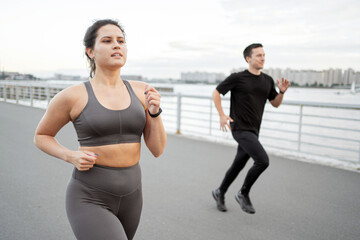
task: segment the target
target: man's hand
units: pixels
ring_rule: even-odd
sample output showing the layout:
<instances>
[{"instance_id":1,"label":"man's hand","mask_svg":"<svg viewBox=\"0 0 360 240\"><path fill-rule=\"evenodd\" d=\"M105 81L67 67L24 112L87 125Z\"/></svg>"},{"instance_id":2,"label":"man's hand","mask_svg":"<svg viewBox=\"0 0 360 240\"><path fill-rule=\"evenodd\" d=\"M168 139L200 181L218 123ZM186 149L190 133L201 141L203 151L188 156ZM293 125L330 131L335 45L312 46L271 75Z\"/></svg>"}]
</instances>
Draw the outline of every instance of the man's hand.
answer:
<instances>
[{"instance_id":1,"label":"man's hand","mask_svg":"<svg viewBox=\"0 0 360 240\"><path fill-rule=\"evenodd\" d=\"M282 79L281 83L279 79L277 79L277 83L280 93L285 93L288 88L291 84L290 83L287 79L283 78Z\"/></svg>"},{"instance_id":2,"label":"man's hand","mask_svg":"<svg viewBox=\"0 0 360 240\"><path fill-rule=\"evenodd\" d=\"M221 115L223 116L220 116L220 129L225 132L227 132L227 127L230 131L231 129L231 128L228 122L228 121L233 122L233 119L229 116L225 115Z\"/></svg>"}]
</instances>

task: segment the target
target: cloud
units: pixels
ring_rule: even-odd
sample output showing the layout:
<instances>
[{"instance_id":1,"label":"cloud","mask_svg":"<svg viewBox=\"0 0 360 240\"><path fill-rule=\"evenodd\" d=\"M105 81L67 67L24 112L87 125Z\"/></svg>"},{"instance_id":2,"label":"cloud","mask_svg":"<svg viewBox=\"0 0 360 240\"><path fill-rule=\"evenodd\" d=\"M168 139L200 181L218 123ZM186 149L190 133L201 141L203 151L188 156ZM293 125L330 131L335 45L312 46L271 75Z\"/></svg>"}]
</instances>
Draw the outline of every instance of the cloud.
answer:
<instances>
[{"instance_id":1,"label":"cloud","mask_svg":"<svg viewBox=\"0 0 360 240\"><path fill-rule=\"evenodd\" d=\"M93 19L106 18L119 19L124 26L128 37L128 62L124 69L125 72L151 77L163 76L180 77L180 72L196 70L227 73L233 68L247 66L242 57L243 48L254 42L263 43L267 56L266 66L299 68L310 67L315 69L332 67L353 68L359 71L360 33L360 16L358 12L360 1L356 0L305 0L301 1L289 0L256 1L244 0L201 0L197 1L187 0L173 2L162 0L147 1L143 0L133 1L121 1L109 0L105 5L92 0L60 3L53 4L48 1L39 0L34 2L14 0L6 4L0 16L0 37L1 69L4 65L6 70L23 71L80 68L86 69L86 61L83 55L82 37L87 27L91 24ZM72 8L67 8L71 4Z\"/></svg>"},{"instance_id":2,"label":"cloud","mask_svg":"<svg viewBox=\"0 0 360 240\"><path fill-rule=\"evenodd\" d=\"M296 41L300 42L325 41L339 43L339 37L343 37L353 42L359 42L360 33L356 29L360 24L360 18L358 12L360 8L360 2L355 0L349 1L327 1L323 0L313 1L286 1L282 0L268 1L257 1L255 6L250 1L224 0L222 4L227 13L227 17L232 27L241 29L241 34L248 36L254 36L260 38L265 38L271 42L279 42L283 43Z\"/></svg>"},{"instance_id":3,"label":"cloud","mask_svg":"<svg viewBox=\"0 0 360 240\"><path fill-rule=\"evenodd\" d=\"M168 44L170 48L176 51L192 51L190 52L197 51L207 51L211 50L211 48L210 46L206 46L206 44L202 44L200 45L196 43L191 44L190 42L178 41L171 41L173 42L169 42Z\"/></svg>"}]
</instances>

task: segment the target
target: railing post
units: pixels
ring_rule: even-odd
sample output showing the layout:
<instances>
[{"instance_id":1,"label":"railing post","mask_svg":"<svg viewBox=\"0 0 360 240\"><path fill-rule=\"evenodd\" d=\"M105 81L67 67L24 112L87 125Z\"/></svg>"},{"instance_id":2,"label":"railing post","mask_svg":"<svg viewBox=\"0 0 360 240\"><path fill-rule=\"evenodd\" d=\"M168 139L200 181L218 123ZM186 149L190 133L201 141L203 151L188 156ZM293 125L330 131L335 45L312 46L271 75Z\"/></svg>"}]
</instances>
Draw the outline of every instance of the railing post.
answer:
<instances>
[{"instance_id":1,"label":"railing post","mask_svg":"<svg viewBox=\"0 0 360 240\"><path fill-rule=\"evenodd\" d=\"M34 99L34 88L31 84L30 89L30 103L33 108L34 103L33 105Z\"/></svg>"},{"instance_id":2,"label":"railing post","mask_svg":"<svg viewBox=\"0 0 360 240\"><path fill-rule=\"evenodd\" d=\"M303 105L300 105L299 119L298 134L298 144L297 148L300 153L301 150L301 137L302 127L303 111Z\"/></svg>"},{"instance_id":3,"label":"railing post","mask_svg":"<svg viewBox=\"0 0 360 240\"><path fill-rule=\"evenodd\" d=\"M47 106L49 104L50 100L50 90L49 86L46 86L46 94Z\"/></svg>"},{"instance_id":4,"label":"railing post","mask_svg":"<svg viewBox=\"0 0 360 240\"><path fill-rule=\"evenodd\" d=\"M360 141L359 143L359 164L360 162Z\"/></svg>"},{"instance_id":5,"label":"railing post","mask_svg":"<svg viewBox=\"0 0 360 240\"><path fill-rule=\"evenodd\" d=\"M4 102L8 101L7 100L7 86L5 83L4 88Z\"/></svg>"},{"instance_id":6,"label":"railing post","mask_svg":"<svg viewBox=\"0 0 360 240\"><path fill-rule=\"evenodd\" d=\"M181 98L181 93L178 93L177 96L177 129L176 133L179 134L181 134L181 129L180 131L181 127L181 100L182 96Z\"/></svg>"},{"instance_id":7,"label":"railing post","mask_svg":"<svg viewBox=\"0 0 360 240\"><path fill-rule=\"evenodd\" d=\"M2 85L2 97L4 100L4 94L5 92L4 85Z\"/></svg>"},{"instance_id":8,"label":"railing post","mask_svg":"<svg viewBox=\"0 0 360 240\"><path fill-rule=\"evenodd\" d=\"M16 104L19 104L19 100L18 87L16 84L14 87L15 92Z\"/></svg>"},{"instance_id":9,"label":"railing post","mask_svg":"<svg viewBox=\"0 0 360 240\"><path fill-rule=\"evenodd\" d=\"M210 122L209 125L210 123L209 130L210 137L212 134L212 99L210 99L210 115L209 122Z\"/></svg>"}]
</instances>

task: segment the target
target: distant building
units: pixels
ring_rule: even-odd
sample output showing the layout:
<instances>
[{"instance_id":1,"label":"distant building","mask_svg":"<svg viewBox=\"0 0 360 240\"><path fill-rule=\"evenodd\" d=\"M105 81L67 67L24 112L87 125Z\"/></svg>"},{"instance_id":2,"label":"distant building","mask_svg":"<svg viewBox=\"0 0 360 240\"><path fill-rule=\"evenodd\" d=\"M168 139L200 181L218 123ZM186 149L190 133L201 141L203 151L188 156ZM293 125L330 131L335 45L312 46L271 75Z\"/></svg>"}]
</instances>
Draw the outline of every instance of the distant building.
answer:
<instances>
[{"instance_id":1,"label":"distant building","mask_svg":"<svg viewBox=\"0 0 360 240\"><path fill-rule=\"evenodd\" d=\"M30 74L22 74L18 72L14 72L2 71L0 73L0 79L3 80L33 80L37 79L37 78Z\"/></svg>"},{"instance_id":2,"label":"distant building","mask_svg":"<svg viewBox=\"0 0 360 240\"><path fill-rule=\"evenodd\" d=\"M291 81L294 85L303 86L321 86L325 87L342 86L348 86L355 82L356 84L360 84L360 72L356 72L352 69L348 69L343 72L341 69L332 69L332 68L325 70L320 71L312 70L296 70L288 68L284 70L278 69L269 69L265 69L262 71L273 77L274 81L276 81L276 79L280 79L284 77Z\"/></svg>"},{"instance_id":3,"label":"distant building","mask_svg":"<svg viewBox=\"0 0 360 240\"><path fill-rule=\"evenodd\" d=\"M288 68L284 70L283 74L279 79L283 77L290 80L293 84L294 83L299 86L317 86L321 84L324 86L323 81L323 72L319 71L311 70L295 70Z\"/></svg>"},{"instance_id":4,"label":"distant building","mask_svg":"<svg viewBox=\"0 0 360 240\"><path fill-rule=\"evenodd\" d=\"M220 82L224 80L225 76L223 73L215 73L205 72L201 72L195 71L197 72L182 72L181 75L181 81L189 83L208 83L212 84Z\"/></svg>"},{"instance_id":5,"label":"distant building","mask_svg":"<svg viewBox=\"0 0 360 240\"><path fill-rule=\"evenodd\" d=\"M323 86L330 87L334 85L341 85L342 83L342 70L340 69L331 69L333 68L326 70L323 71Z\"/></svg>"},{"instance_id":6,"label":"distant building","mask_svg":"<svg viewBox=\"0 0 360 240\"><path fill-rule=\"evenodd\" d=\"M268 68L270 69L264 69L263 72L271 76L274 80L275 82L276 80L277 79L282 79L280 78L284 77L282 70L278 68L274 69L272 68Z\"/></svg>"},{"instance_id":7,"label":"distant building","mask_svg":"<svg viewBox=\"0 0 360 240\"><path fill-rule=\"evenodd\" d=\"M121 75L122 79L128 80L143 81L143 77L140 75Z\"/></svg>"},{"instance_id":8,"label":"distant building","mask_svg":"<svg viewBox=\"0 0 360 240\"><path fill-rule=\"evenodd\" d=\"M57 80L81 80L88 79L83 77L82 77L78 75L74 76L75 75L68 75L58 74L54 74L54 78Z\"/></svg>"},{"instance_id":9,"label":"distant building","mask_svg":"<svg viewBox=\"0 0 360 240\"><path fill-rule=\"evenodd\" d=\"M350 68L344 71L343 84L346 85L350 85L354 82L356 83L354 84L360 85L360 72L356 72L352 69Z\"/></svg>"},{"instance_id":10,"label":"distant building","mask_svg":"<svg viewBox=\"0 0 360 240\"><path fill-rule=\"evenodd\" d=\"M232 73L241 72L245 70L246 70L248 69L244 67L240 67L238 68L233 68L230 72Z\"/></svg>"}]
</instances>

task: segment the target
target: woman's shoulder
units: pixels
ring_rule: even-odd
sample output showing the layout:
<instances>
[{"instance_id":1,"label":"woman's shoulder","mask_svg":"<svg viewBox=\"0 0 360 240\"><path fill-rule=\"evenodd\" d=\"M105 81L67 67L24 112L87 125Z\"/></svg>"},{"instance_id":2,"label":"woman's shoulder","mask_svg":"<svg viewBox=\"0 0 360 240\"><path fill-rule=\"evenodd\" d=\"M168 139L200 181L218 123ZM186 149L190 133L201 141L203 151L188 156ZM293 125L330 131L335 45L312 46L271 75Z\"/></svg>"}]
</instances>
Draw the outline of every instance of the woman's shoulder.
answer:
<instances>
[{"instance_id":1,"label":"woman's shoulder","mask_svg":"<svg viewBox=\"0 0 360 240\"><path fill-rule=\"evenodd\" d=\"M131 86L138 99L140 100L144 107L145 109L145 94L144 96L145 89L148 84L144 82L140 81L131 80L127 80Z\"/></svg>"},{"instance_id":2,"label":"woman's shoulder","mask_svg":"<svg viewBox=\"0 0 360 240\"><path fill-rule=\"evenodd\" d=\"M135 90L136 88L136 90L141 92L144 93L145 88L148 86L150 86L154 88L156 88L152 86L152 85L146 82L134 80L127 80L131 85L131 87Z\"/></svg>"},{"instance_id":3,"label":"woman's shoulder","mask_svg":"<svg viewBox=\"0 0 360 240\"><path fill-rule=\"evenodd\" d=\"M86 92L86 89L84 83L77 83L79 84L69 86L60 91L59 93L55 95L54 99L58 100L58 102L64 102L68 103L76 101L82 94Z\"/></svg>"},{"instance_id":4,"label":"woman's shoulder","mask_svg":"<svg viewBox=\"0 0 360 240\"><path fill-rule=\"evenodd\" d=\"M131 86L133 90L136 94L143 95L144 92L147 85L150 85L146 83L147 82L132 80L127 80Z\"/></svg>"},{"instance_id":5,"label":"woman's shoulder","mask_svg":"<svg viewBox=\"0 0 360 240\"><path fill-rule=\"evenodd\" d=\"M134 87L137 88L145 88L146 84L147 86L148 84L142 81L134 80L127 80L131 85L134 89Z\"/></svg>"},{"instance_id":6,"label":"woman's shoulder","mask_svg":"<svg viewBox=\"0 0 360 240\"><path fill-rule=\"evenodd\" d=\"M78 83L74 85L72 85L64 89L65 90L70 92L82 90L83 89L84 91L85 87L85 82L82 82Z\"/></svg>"}]
</instances>

